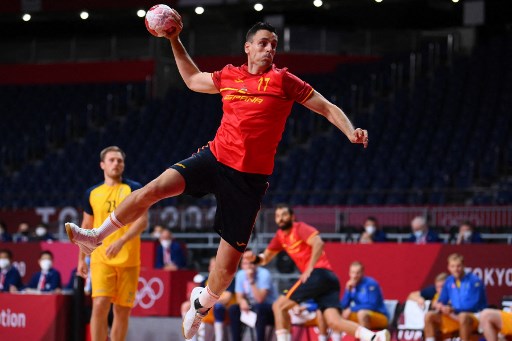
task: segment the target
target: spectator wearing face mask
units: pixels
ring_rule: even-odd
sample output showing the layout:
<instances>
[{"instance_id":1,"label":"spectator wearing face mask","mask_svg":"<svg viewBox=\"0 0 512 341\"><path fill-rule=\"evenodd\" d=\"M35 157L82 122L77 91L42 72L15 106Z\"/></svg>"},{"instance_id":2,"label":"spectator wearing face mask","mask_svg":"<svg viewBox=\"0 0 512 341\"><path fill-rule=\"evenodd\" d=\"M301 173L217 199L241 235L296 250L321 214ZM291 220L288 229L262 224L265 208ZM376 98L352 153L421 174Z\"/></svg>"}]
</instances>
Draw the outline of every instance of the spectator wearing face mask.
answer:
<instances>
[{"instance_id":1,"label":"spectator wearing face mask","mask_svg":"<svg viewBox=\"0 0 512 341\"><path fill-rule=\"evenodd\" d=\"M364 226L364 232L361 234L360 243L366 244L378 242L386 242L387 240L386 233L380 229L377 218L371 216L366 219Z\"/></svg>"},{"instance_id":2,"label":"spectator wearing face mask","mask_svg":"<svg viewBox=\"0 0 512 341\"><path fill-rule=\"evenodd\" d=\"M39 224L35 229L35 240L40 241L52 242L56 239L48 232L48 226L45 224Z\"/></svg>"},{"instance_id":3,"label":"spectator wearing face mask","mask_svg":"<svg viewBox=\"0 0 512 341\"><path fill-rule=\"evenodd\" d=\"M0 242L11 242L12 240L12 236L8 233L7 229L7 225L2 221L0 221Z\"/></svg>"},{"instance_id":4,"label":"spectator wearing face mask","mask_svg":"<svg viewBox=\"0 0 512 341\"><path fill-rule=\"evenodd\" d=\"M456 244L465 244L482 243L483 241L479 233L474 230L474 227L470 222L466 221L459 225L459 230L457 235Z\"/></svg>"},{"instance_id":5,"label":"spectator wearing face mask","mask_svg":"<svg viewBox=\"0 0 512 341\"><path fill-rule=\"evenodd\" d=\"M16 234L14 234L13 238L13 242L17 243L22 242L26 242L34 240L30 234L30 227L28 223L24 222L23 222L18 225L18 230Z\"/></svg>"},{"instance_id":6,"label":"spectator wearing face mask","mask_svg":"<svg viewBox=\"0 0 512 341\"><path fill-rule=\"evenodd\" d=\"M160 235L159 242L156 248L155 268L164 270L173 271L187 267L186 266L186 260L185 253L181 244L173 238L172 232L168 229L163 229Z\"/></svg>"},{"instance_id":7,"label":"spectator wearing face mask","mask_svg":"<svg viewBox=\"0 0 512 341\"><path fill-rule=\"evenodd\" d=\"M416 216L411 222L412 236L405 240L405 242L409 242L417 244L422 244L431 243L442 242L438 235L433 231L429 229L425 218L421 216Z\"/></svg>"},{"instance_id":8,"label":"spectator wearing face mask","mask_svg":"<svg viewBox=\"0 0 512 341\"><path fill-rule=\"evenodd\" d=\"M53 254L49 251L43 251L40 256L39 263L41 271L37 272L33 275L26 288L28 292L29 291L43 292L47 293L52 292L60 292L61 288L61 276L59 272L52 267L53 263Z\"/></svg>"},{"instance_id":9,"label":"spectator wearing face mask","mask_svg":"<svg viewBox=\"0 0 512 341\"><path fill-rule=\"evenodd\" d=\"M19 271L12 265L12 251L3 248L0 252L0 292L15 292L18 290L22 289L23 285Z\"/></svg>"}]
</instances>

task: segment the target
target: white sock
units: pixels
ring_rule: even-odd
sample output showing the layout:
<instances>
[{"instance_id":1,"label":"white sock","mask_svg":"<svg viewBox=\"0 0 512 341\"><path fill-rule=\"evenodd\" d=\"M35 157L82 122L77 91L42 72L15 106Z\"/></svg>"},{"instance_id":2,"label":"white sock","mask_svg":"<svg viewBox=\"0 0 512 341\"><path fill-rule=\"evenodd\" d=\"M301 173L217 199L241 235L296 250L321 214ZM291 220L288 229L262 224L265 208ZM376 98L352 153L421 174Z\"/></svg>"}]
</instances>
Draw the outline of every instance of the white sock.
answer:
<instances>
[{"instance_id":1,"label":"white sock","mask_svg":"<svg viewBox=\"0 0 512 341\"><path fill-rule=\"evenodd\" d=\"M289 331L285 329L280 329L275 331L276 337L276 341L290 341L291 339L291 335Z\"/></svg>"},{"instance_id":2,"label":"white sock","mask_svg":"<svg viewBox=\"0 0 512 341\"><path fill-rule=\"evenodd\" d=\"M210 308L218 301L219 297L220 296L212 292L208 285L207 285L205 289L201 291L200 295L199 296L199 302L203 308L208 309L206 308ZM203 313L204 311L199 310Z\"/></svg>"},{"instance_id":3,"label":"white sock","mask_svg":"<svg viewBox=\"0 0 512 341\"><path fill-rule=\"evenodd\" d=\"M435 337L427 337L426 336L425 341L435 341Z\"/></svg>"},{"instance_id":4,"label":"white sock","mask_svg":"<svg viewBox=\"0 0 512 341\"><path fill-rule=\"evenodd\" d=\"M342 333L332 332L330 337L332 341L341 341L342 335Z\"/></svg>"},{"instance_id":5,"label":"white sock","mask_svg":"<svg viewBox=\"0 0 512 341\"><path fill-rule=\"evenodd\" d=\"M223 322L214 322L215 340L216 341L223 341L224 337L224 326Z\"/></svg>"},{"instance_id":6,"label":"white sock","mask_svg":"<svg viewBox=\"0 0 512 341\"><path fill-rule=\"evenodd\" d=\"M327 341L327 335L318 335L318 341Z\"/></svg>"},{"instance_id":7,"label":"white sock","mask_svg":"<svg viewBox=\"0 0 512 341\"><path fill-rule=\"evenodd\" d=\"M375 334L375 333L365 327L359 326L356 331L355 336L357 338L358 338L363 341L371 341L371 340Z\"/></svg>"},{"instance_id":8,"label":"white sock","mask_svg":"<svg viewBox=\"0 0 512 341\"><path fill-rule=\"evenodd\" d=\"M103 223L100 227L97 228L98 236L98 241L101 241L109 235L116 231L120 228L124 226L116 217L114 212L112 212L109 216Z\"/></svg>"}]
</instances>

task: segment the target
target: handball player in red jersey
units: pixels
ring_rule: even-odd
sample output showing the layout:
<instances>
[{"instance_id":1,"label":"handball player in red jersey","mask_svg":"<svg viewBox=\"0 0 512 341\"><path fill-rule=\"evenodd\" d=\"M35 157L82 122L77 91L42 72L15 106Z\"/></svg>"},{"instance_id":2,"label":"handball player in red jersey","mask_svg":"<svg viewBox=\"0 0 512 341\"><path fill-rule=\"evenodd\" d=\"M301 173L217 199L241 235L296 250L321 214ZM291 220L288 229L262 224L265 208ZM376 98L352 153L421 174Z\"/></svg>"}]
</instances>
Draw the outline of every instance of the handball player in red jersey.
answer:
<instances>
[{"instance_id":1,"label":"handball player in red jersey","mask_svg":"<svg viewBox=\"0 0 512 341\"><path fill-rule=\"evenodd\" d=\"M293 209L284 203L276 206L275 215L275 221L279 229L263 253L256 256L250 250L244 253L244 259L260 265L267 265L280 251L285 251L295 263L301 273L300 279L288 290L286 294L279 297L273 304L277 341L291 341L290 329L291 325L289 310L299 303L312 299L317 303L325 321L330 329L336 333L344 332L363 341L389 341L390 333L385 329L375 333L354 322L342 319L341 313L339 280L332 270L330 263L324 251L324 243L317 229L302 222L295 221Z\"/></svg>"},{"instance_id":2,"label":"handball player in red jersey","mask_svg":"<svg viewBox=\"0 0 512 341\"><path fill-rule=\"evenodd\" d=\"M201 196L212 192L216 197L217 209L214 228L221 237L216 257L216 266L210 274L207 288L195 288L191 295L192 305L183 322L184 337L188 339L195 335L203 317L230 284L249 240L262 199L268 186L267 180L273 169L274 157L293 103L298 102L313 111L325 117L347 136L350 142L368 146L368 132L360 128L355 129L341 109L327 100L309 85L283 68L277 68L273 63L278 41L274 26L264 23L257 23L247 33L244 48L248 62L241 66L228 65L216 72L202 72L191 59L179 38L183 25L180 15L173 9L172 14L176 23L176 30L166 36L170 43L179 72L189 89L197 92L221 95L223 104L223 117L214 139L189 158L173 165L141 189L133 192L111 214L99 228L87 230L70 223L66 223L66 230L71 241L86 249L93 250L105 237L140 217L153 204L164 198L185 194Z\"/></svg>"}]
</instances>

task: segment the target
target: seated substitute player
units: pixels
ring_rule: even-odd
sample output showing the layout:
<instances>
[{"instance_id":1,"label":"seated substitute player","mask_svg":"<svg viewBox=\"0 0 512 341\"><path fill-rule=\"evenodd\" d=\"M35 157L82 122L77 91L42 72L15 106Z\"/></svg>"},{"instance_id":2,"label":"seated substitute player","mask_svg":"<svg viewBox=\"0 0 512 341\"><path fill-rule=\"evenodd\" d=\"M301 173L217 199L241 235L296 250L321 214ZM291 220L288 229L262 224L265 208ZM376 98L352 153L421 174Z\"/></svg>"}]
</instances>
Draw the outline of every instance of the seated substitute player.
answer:
<instances>
[{"instance_id":1,"label":"seated substitute player","mask_svg":"<svg viewBox=\"0 0 512 341\"><path fill-rule=\"evenodd\" d=\"M433 306L434 311L429 311L425 317L425 330L424 328L425 341L433 341L440 338L440 334L452 333L458 330L462 341L470 340L471 333L477 330L479 323L478 316L480 311L487 307L487 302L484 284L475 274L464 272L464 259L462 255L455 253L448 256L448 269L451 275L447 277L438 300Z\"/></svg>"},{"instance_id":2,"label":"seated substitute player","mask_svg":"<svg viewBox=\"0 0 512 341\"><path fill-rule=\"evenodd\" d=\"M485 309L481 312L480 319L480 325L483 330L483 333L487 341L498 341L498 334L509 337L512 336L512 312L507 312L495 309Z\"/></svg>"},{"instance_id":3,"label":"seated substitute player","mask_svg":"<svg viewBox=\"0 0 512 341\"><path fill-rule=\"evenodd\" d=\"M286 294L279 297L273 305L275 321L277 341L289 341L291 337L290 332L290 320L289 309L302 302L309 299L314 299L322 313L329 328L334 332L339 333L343 332L365 341L389 341L390 335L386 329L375 333L352 321L345 320L341 317L339 299L340 285L338 279L334 273L323 249L324 243L317 229L302 222L296 222L292 208L285 204L279 204L275 211L275 221L279 228L275 235L263 253L256 256L251 250L245 253L244 258L259 264L265 265L281 251L284 250L294 262L302 273L299 279Z\"/></svg>"},{"instance_id":4,"label":"seated substitute player","mask_svg":"<svg viewBox=\"0 0 512 341\"><path fill-rule=\"evenodd\" d=\"M360 323L360 325L370 329L383 329L387 327L388 323L387 311L384 302L382 291L377 281L371 277L364 276L364 267L362 263L355 261L349 266L349 279L346 284L345 291L341 301L341 306L343 310L342 317L349 320Z\"/></svg>"},{"instance_id":5,"label":"seated substitute player","mask_svg":"<svg viewBox=\"0 0 512 341\"><path fill-rule=\"evenodd\" d=\"M323 116L344 134L353 143L368 145L368 132L360 128L355 128L342 110L317 92L308 84L283 68L279 69L273 63L278 41L275 27L265 23L257 23L247 32L244 50L247 56L247 63L241 66L227 65L221 70L212 73L200 71L191 59L179 38L183 25L180 15L172 9L172 18L175 22L175 30L167 34L179 72L187 86L193 91L211 94L220 94L223 102L223 117L214 139L188 159L176 163L140 190L131 193L97 229L85 230L68 223L66 228L71 241L85 248L92 250L119 227L132 222L144 213L150 206L164 198L185 194L200 196L213 193L218 201L214 227L221 237L217 253L217 263L206 288L197 287L191 294L192 304L182 323L184 338L191 338L197 331L204 316L232 281L237 270L239 262L250 238L256 217L261 205L262 199L268 187L268 179L274 167L274 157L294 102L298 102L310 110Z\"/></svg>"},{"instance_id":6,"label":"seated substitute player","mask_svg":"<svg viewBox=\"0 0 512 341\"><path fill-rule=\"evenodd\" d=\"M415 301L423 310L425 307L425 301L430 300L431 302L431 307L436 303L438 299L445 282L448 275L444 271L436 276L434 284L426 287L421 290L416 291L409 293L408 300Z\"/></svg>"}]
</instances>

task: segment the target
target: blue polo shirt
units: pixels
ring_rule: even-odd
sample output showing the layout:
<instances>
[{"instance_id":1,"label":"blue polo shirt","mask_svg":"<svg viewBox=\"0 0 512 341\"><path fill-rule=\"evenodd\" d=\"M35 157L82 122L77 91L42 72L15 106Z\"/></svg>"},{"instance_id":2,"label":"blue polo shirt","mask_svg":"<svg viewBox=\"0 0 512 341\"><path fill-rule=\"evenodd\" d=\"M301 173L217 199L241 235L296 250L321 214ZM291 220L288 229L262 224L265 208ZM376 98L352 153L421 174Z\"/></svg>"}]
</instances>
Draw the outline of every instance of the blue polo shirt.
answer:
<instances>
[{"instance_id":1,"label":"blue polo shirt","mask_svg":"<svg viewBox=\"0 0 512 341\"><path fill-rule=\"evenodd\" d=\"M487 307L487 302L485 288L480 278L472 273L466 273L460 280L460 284L458 285L456 280L452 275L448 276L442 289L438 302L439 302L445 305L450 303L455 312L455 313L466 312L478 312Z\"/></svg>"},{"instance_id":2,"label":"blue polo shirt","mask_svg":"<svg viewBox=\"0 0 512 341\"><path fill-rule=\"evenodd\" d=\"M377 281L370 277L363 277L356 287L350 290L345 290L341 303L342 309L350 307L352 312L356 312L363 309L378 312L388 317L388 313L384 303L384 301L381 289Z\"/></svg>"}]
</instances>

